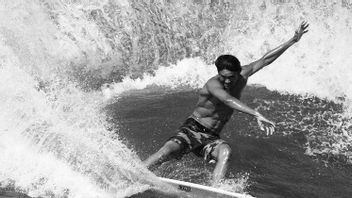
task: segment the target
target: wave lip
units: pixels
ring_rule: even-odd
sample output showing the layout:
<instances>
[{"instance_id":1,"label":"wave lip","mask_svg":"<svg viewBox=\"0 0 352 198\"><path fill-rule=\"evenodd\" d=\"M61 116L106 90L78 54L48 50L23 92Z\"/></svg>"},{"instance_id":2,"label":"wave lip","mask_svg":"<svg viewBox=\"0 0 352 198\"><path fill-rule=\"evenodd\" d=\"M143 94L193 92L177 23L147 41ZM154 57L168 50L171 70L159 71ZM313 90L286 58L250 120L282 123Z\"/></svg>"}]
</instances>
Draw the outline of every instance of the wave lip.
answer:
<instances>
[{"instance_id":1,"label":"wave lip","mask_svg":"<svg viewBox=\"0 0 352 198\"><path fill-rule=\"evenodd\" d=\"M122 82L109 84L102 88L102 90L105 95L105 97L109 98L120 94L126 91L133 90L138 90L147 88L149 86L156 85L154 86L166 87L170 89L174 89L180 87L201 88L212 75L216 74L216 70L215 66L207 65L199 58L194 58L184 59L178 62L177 64L166 67L160 67L152 74L144 74L142 78L133 79L129 77L124 78Z\"/></svg>"}]
</instances>

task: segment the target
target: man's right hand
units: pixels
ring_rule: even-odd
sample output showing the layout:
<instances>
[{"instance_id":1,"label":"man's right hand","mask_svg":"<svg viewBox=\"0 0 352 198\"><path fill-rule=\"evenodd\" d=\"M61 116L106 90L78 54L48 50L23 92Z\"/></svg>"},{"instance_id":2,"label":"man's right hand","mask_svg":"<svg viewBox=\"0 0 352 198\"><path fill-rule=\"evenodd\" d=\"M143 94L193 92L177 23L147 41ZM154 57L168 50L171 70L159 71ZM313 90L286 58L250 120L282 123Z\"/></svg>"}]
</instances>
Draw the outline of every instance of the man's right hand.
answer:
<instances>
[{"instance_id":1,"label":"man's right hand","mask_svg":"<svg viewBox=\"0 0 352 198\"><path fill-rule=\"evenodd\" d=\"M263 116L259 114L257 117L257 121L259 126L261 130L266 132L266 135L272 135L274 133L275 129L275 123L271 121L270 121ZM266 125L262 122L264 122L270 126L264 126Z\"/></svg>"}]
</instances>

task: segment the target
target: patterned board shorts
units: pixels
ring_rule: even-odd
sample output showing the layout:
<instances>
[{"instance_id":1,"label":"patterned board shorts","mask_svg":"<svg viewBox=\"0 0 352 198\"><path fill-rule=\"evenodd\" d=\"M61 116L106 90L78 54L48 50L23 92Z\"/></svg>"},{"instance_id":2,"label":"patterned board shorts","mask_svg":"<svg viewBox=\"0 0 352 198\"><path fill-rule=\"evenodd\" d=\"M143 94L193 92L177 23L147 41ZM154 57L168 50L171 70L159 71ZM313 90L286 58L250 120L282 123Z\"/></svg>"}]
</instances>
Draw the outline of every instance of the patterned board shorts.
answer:
<instances>
[{"instance_id":1,"label":"patterned board shorts","mask_svg":"<svg viewBox=\"0 0 352 198\"><path fill-rule=\"evenodd\" d=\"M192 152L199 157L203 157L205 161L209 162L216 159L213 158L211 154L219 144L228 144L224 140L220 139L219 135L213 133L213 132L202 125L192 118L188 118L182 126L178 129L178 133L174 136L168 139L175 142L181 145L181 152L174 156L179 159L185 154Z\"/></svg>"}]
</instances>

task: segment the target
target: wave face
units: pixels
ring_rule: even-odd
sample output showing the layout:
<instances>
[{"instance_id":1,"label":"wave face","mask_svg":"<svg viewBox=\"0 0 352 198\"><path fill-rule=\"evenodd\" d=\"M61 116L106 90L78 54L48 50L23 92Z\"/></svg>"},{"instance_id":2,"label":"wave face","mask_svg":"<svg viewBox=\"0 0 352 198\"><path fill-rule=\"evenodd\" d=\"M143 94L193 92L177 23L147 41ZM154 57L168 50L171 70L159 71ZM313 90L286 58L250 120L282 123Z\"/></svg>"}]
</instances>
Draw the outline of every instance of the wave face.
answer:
<instances>
[{"instance_id":1,"label":"wave face","mask_svg":"<svg viewBox=\"0 0 352 198\"><path fill-rule=\"evenodd\" d=\"M212 63L219 54L228 53L236 55L243 64L249 63L292 36L295 29L303 19L310 23L310 30L301 41L290 49L272 65L253 77L250 82L263 85L270 89L286 93L325 98L344 105L344 110L326 121L330 124L327 132L318 131L313 137L319 132L319 141L327 142L322 135L333 138L336 144L328 144L322 148L307 143L307 153L337 153L350 156L352 91L350 87L352 70L349 64L352 60L351 15L352 4L349 0L335 1L238 1L234 2L225 0L213 1L125 1L121 0L91 1L21 1L13 0L0 3L0 57L0 147L2 151L0 158L0 187L12 187L33 196L109 197L117 195L123 197L143 190L149 187L138 180L141 174L153 177L140 163L138 156L126 146L118 135L118 123L111 124L102 110L106 103L106 99L132 89L143 89L152 85L174 88L199 88L216 72ZM337 126L340 133L333 133Z\"/></svg>"},{"instance_id":2,"label":"wave face","mask_svg":"<svg viewBox=\"0 0 352 198\"><path fill-rule=\"evenodd\" d=\"M295 119L307 134L306 153L310 155L341 155L345 157L351 162L352 92L350 85L352 81L352 68L349 66L352 60L351 36L352 30L351 20L352 12L352 2L347 0L337 1L299 1L287 0L285 1L239 1L235 3L228 1L211 1L207 3L200 1L172 3L148 4L134 12L137 16L147 10L149 14L142 19L143 23L137 25L145 27L136 41L138 48L136 54L141 53L139 57L143 57L150 53L155 54L146 61L142 61L142 68L136 62L137 70L123 78L122 82L108 84L103 90L106 97L111 97L132 89L142 89L156 85L173 89L189 87L196 89L201 87L212 76L217 74L212 62L221 54L233 54L238 57L243 65L256 60L267 52L290 38L302 20L310 23L309 32L303 36L300 42L291 47L277 60L273 64L251 77L249 84L260 84L271 90L278 91L282 94L295 95L299 97L302 104L308 102L313 107L325 106L325 101L316 103L315 97L342 105L342 111L326 111L323 116L317 113L312 118L309 114L302 120ZM143 38L147 38L152 44L144 45ZM163 42L171 40L171 44L167 45ZM321 121L325 127L317 127ZM183 53L175 53L176 48ZM133 3L132 10L137 7ZM153 63L151 68L148 63ZM289 122L285 124L297 124Z\"/></svg>"}]
</instances>

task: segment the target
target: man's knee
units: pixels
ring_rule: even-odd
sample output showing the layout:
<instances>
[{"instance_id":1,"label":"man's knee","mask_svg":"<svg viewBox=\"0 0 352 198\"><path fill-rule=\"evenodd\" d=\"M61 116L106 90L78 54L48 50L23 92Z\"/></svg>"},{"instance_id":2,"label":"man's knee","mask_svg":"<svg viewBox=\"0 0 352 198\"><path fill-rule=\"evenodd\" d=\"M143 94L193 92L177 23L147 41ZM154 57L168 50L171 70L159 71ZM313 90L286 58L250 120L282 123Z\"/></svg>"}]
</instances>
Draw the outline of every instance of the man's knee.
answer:
<instances>
[{"instance_id":1,"label":"man's knee","mask_svg":"<svg viewBox=\"0 0 352 198\"><path fill-rule=\"evenodd\" d=\"M171 141L166 142L159 150L144 161L145 165L149 168L153 166L162 164L162 163L171 159L172 158L173 158L174 153L176 153L181 150L179 149L182 147L175 142Z\"/></svg>"},{"instance_id":2,"label":"man's knee","mask_svg":"<svg viewBox=\"0 0 352 198\"><path fill-rule=\"evenodd\" d=\"M230 159L232 154L232 150L230 146L227 144L221 144L220 146L219 144L218 159L221 160L228 160Z\"/></svg>"},{"instance_id":3,"label":"man's knee","mask_svg":"<svg viewBox=\"0 0 352 198\"><path fill-rule=\"evenodd\" d=\"M170 140L168 141L164 144L164 146L159 150L166 155L173 154L171 153L179 152L181 149L181 145L175 142L175 141Z\"/></svg>"}]
</instances>

